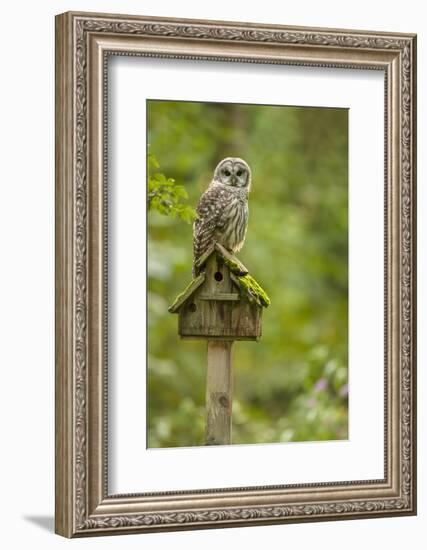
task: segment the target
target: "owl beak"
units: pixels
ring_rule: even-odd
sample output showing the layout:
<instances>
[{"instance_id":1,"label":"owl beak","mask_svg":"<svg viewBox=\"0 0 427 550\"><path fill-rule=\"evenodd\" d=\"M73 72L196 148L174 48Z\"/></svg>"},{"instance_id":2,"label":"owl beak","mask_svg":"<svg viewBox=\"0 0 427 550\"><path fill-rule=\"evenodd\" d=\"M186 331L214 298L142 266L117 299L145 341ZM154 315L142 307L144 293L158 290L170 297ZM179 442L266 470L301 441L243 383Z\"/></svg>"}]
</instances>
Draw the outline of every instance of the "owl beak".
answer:
<instances>
[{"instance_id":1,"label":"owl beak","mask_svg":"<svg viewBox=\"0 0 427 550\"><path fill-rule=\"evenodd\" d=\"M232 175L231 180L232 181L232 185L235 185L237 180L236 176L234 175Z\"/></svg>"}]
</instances>

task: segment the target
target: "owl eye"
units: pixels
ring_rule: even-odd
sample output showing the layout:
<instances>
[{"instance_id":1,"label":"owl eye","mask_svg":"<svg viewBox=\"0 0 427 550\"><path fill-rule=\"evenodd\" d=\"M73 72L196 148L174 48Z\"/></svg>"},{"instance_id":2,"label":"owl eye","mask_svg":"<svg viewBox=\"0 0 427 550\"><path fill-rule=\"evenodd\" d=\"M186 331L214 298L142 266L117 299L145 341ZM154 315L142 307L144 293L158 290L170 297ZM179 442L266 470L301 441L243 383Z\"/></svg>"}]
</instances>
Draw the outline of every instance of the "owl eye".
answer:
<instances>
[{"instance_id":1,"label":"owl eye","mask_svg":"<svg viewBox=\"0 0 427 550\"><path fill-rule=\"evenodd\" d=\"M237 176L239 177L243 174L242 170L238 170L236 173Z\"/></svg>"},{"instance_id":2,"label":"owl eye","mask_svg":"<svg viewBox=\"0 0 427 550\"><path fill-rule=\"evenodd\" d=\"M232 175L231 174L229 170L224 170L224 175L228 177L228 176Z\"/></svg>"}]
</instances>

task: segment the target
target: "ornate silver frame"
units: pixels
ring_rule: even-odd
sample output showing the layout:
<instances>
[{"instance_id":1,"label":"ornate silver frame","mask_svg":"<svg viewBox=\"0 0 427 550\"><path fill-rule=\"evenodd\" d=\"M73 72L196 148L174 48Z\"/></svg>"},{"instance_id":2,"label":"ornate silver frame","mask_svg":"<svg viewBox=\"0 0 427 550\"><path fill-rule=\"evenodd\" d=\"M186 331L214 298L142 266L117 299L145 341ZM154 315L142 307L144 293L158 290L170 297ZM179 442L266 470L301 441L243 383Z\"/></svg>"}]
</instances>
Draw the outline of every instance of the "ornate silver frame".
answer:
<instances>
[{"instance_id":1,"label":"ornate silver frame","mask_svg":"<svg viewBox=\"0 0 427 550\"><path fill-rule=\"evenodd\" d=\"M56 532L66 537L186 529L404 515L416 514L416 371L416 310L415 127L416 101L416 36L410 34L301 28L228 22L186 20L85 13L66 13L56 17L56 441ZM106 61L107 55L133 55L253 63L292 64L323 67L365 68L384 71L385 77L386 254L385 277L386 362L385 367L385 479L302 485L123 495L108 495L106 479L106 372L104 264L106 260L105 241Z\"/></svg>"}]
</instances>

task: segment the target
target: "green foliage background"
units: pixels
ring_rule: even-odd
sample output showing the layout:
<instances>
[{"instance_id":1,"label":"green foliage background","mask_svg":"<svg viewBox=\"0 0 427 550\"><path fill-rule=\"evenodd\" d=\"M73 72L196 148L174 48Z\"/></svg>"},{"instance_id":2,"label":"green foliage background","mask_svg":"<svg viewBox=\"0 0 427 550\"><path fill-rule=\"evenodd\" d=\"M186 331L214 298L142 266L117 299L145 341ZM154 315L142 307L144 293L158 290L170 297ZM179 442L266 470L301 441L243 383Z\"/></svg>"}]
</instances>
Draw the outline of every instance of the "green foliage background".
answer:
<instances>
[{"instance_id":1,"label":"green foliage background","mask_svg":"<svg viewBox=\"0 0 427 550\"><path fill-rule=\"evenodd\" d=\"M148 101L148 139L151 154L158 160L151 163L149 180L163 182L173 198L171 207L166 201L148 212L148 447L204 445L204 401L206 365L206 342L181 341L177 335L177 316L167 312L168 306L191 279L192 245L191 207L195 207L200 196L210 182L216 164L225 156L239 156L246 160L252 168L253 184L249 199L250 213L246 244L238 256L269 294L272 304L263 314L263 335L260 342L237 342L234 348L233 444L346 439L348 434L348 269L348 112L341 109L159 101ZM173 185L181 186L175 194Z\"/></svg>"}]
</instances>

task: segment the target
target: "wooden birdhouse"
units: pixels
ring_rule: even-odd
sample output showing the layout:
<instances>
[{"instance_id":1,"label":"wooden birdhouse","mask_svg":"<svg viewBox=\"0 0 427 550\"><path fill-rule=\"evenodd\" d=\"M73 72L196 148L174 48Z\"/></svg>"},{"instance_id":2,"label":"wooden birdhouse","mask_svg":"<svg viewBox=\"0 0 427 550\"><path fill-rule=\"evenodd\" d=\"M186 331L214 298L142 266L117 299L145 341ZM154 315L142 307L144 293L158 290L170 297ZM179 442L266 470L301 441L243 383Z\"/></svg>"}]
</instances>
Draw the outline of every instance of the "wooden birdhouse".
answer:
<instances>
[{"instance_id":1,"label":"wooden birdhouse","mask_svg":"<svg viewBox=\"0 0 427 550\"><path fill-rule=\"evenodd\" d=\"M261 321L263 308L268 306L270 301L267 295L256 281L251 277L243 264L220 244L214 243L208 251L199 258L195 265L197 275L183 292L179 294L168 310L172 313L178 313L179 318L178 327L178 333L183 338L229 341L240 340L258 340L261 336Z\"/></svg>"}]
</instances>

